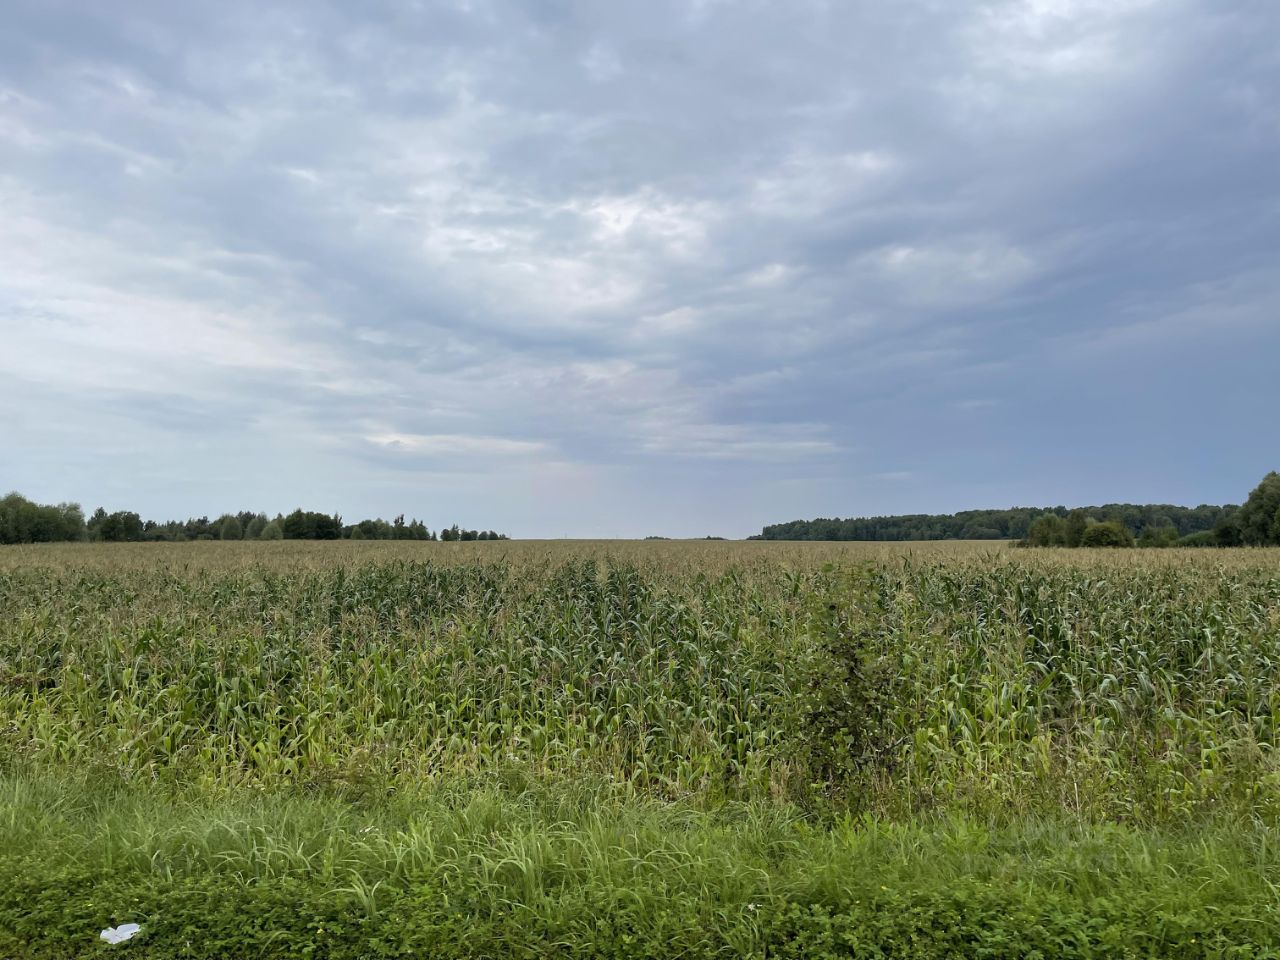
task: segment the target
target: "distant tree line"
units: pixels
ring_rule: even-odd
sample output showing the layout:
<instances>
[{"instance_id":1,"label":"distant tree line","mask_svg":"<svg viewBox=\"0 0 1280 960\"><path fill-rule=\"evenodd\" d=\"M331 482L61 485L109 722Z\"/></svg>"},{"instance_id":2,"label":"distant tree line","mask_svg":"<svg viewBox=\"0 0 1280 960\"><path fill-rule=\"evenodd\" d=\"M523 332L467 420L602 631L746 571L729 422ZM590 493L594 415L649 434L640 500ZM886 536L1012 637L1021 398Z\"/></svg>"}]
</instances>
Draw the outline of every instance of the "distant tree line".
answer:
<instances>
[{"instance_id":1,"label":"distant tree line","mask_svg":"<svg viewBox=\"0 0 1280 960\"><path fill-rule=\"evenodd\" d=\"M975 510L946 515L927 515L923 514L840 519L798 520L764 527L761 535L749 539L778 540L847 540L880 541L1025 539L1037 520L1050 516L1063 520L1073 511L1063 506L1037 508L1021 507L999 510ZM1174 528L1179 537L1211 529L1238 507L1202 505L1194 508L1170 505L1107 504L1102 506L1081 508L1085 514L1099 522L1115 521L1137 534L1148 528Z\"/></svg>"},{"instance_id":2,"label":"distant tree line","mask_svg":"<svg viewBox=\"0 0 1280 960\"><path fill-rule=\"evenodd\" d=\"M99 507L87 520L78 504L41 505L12 492L0 500L0 544L78 541L130 542L213 540L376 540L471 541L508 540L506 534L460 528L457 524L433 532L417 519L407 521L402 514L393 520L369 519L345 525L340 516L301 510L271 518L262 513L247 511L210 518L206 516L180 521L145 521L134 511L111 512Z\"/></svg>"},{"instance_id":3,"label":"distant tree line","mask_svg":"<svg viewBox=\"0 0 1280 960\"><path fill-rule=\"evenodd\" d=\"M1236 508L1224 508L1223 513L1211 529L1183 533L1170 523L1147 525L1137 532L1113 519L1094 517L1088 509L1070 511L1066 517L1046 516L1036 520L1021 543L1025 546L1097 547L1102 546L1141 546L1146 547L1280 545L1280 474L1272 470L1251 493L1243 506Z\"/></svg>"},{"instance_id":4,"label":"distant tree line","mask_svg":"<svg viewBox=\"0 0 1280 960\"><path fill-rule=\"evenodd\" d=\"M1072 509L1057 507L967 511L951 515L910 515L861 518L800 520L765 527L756 540L838 540L895 541L970 539L1012 539L1028 546L1096 547L1101 546L1211 546L1280 545L1280 473L1270 472L1242 506L1195 506L1115 504Z\"/></svg>"}]
</instances>

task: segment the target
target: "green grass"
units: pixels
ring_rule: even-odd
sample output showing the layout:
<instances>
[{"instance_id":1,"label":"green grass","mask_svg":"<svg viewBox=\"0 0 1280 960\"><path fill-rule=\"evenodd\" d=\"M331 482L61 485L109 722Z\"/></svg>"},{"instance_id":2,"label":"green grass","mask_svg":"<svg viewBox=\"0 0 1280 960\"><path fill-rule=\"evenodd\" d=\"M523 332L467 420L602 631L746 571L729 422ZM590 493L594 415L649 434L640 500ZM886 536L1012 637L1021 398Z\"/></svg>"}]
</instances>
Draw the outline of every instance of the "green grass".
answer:
<instances>
[{"instance_id":1,"label":"green grass","mask_svg":"<svg viewBox=\"0 0 1280 960\"><path fill-rule=\"evenodd\" d=\"M1265 833L1217 823L1159 834L1127 827L1029 820L1000 826L962 818L927 818L906 824L854 817L817 826L782 808L754 802L710 811L579 784L552 789L480 779L369 805L301 795L245 794L195 800L145 789L17 776L5 780L0 808L12 840L0 863L0 913L8 922L0 947L6 956L70 956L92 952L92 934L109 923L142 921L146 934L127 949L149 956L798 956L1039 956L1261 957L1280 937L1275 889L1280 873Z\"/></svg>"},{"instance_id":2,"label":"green grass","mask_svg":"<svg viewBox=\"0 0 1280 960\"><path fill-rule=\"evenodd\" d=\"M1028 553L960 544L895 547L751 544L282 544L8 548L0 556L0 956L37 958L98 955L97 931L114 922L142 921L144 935L113 950L144 956L673 956L1263 957L1280 940L1276 819L1280 771L1274 747L1280 715L1280 551Z\"/></svg>"}]
</instances>

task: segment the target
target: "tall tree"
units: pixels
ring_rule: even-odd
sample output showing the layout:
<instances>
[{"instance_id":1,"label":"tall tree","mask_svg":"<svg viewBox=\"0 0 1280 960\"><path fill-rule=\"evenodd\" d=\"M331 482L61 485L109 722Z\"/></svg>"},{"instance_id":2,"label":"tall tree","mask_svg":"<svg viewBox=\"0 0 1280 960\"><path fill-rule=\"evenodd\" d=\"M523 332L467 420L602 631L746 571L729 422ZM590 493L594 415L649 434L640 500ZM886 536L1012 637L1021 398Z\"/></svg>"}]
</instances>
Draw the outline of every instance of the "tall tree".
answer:
<instances>
[{"instance_id":1,"label":"tall tree","mask_svg":"<svg viewBox=\"0 0 1280 960\"><path fill-rule=\"evenodd\" d=\"M1073 548L1081 546L1083 538L1088 526L1088 519L1084 511L1080 509L1070 511L1065 522L1065 545Z\"/></svg>"},{"instance_id":2,"label":"tall tree","mask_svg":"<svg viewBox=\"0 0 1280 960\"><path fill-rule=\"evenodd\" d=\"M343 529L340 516L330 516L317 512L305 511L298 509L283 519L281 526L284 539L332 540L341 538Z\"/></svg>"},{"instance_id":3,"label":"tall tree","mask_svg":"<svg viewBox=\"0 0 1280 960\"><path fill-rule=\"evenodd\" d=\"M143 524L138 513L130 511L119 511L108 514L100 507L95 513L91 525L94 539L109 542L139 541L143 539Z\"/></svg>"},{"instance_id":4,"label":"tall tree","mask_svg":"<svg viewBox=\"0 0 1280 960\"><path fill-rule=\"evenodd\" d=\"M1242 542L1249 545L1260 545L1280 543L1280 537L1276 537L1274 529L1275 519L1280 508L1280 473L1273 471L1267 474L1260 483L1251 493L1239 512L1239 519Z\"/></svg>"},{"instance_id":5,"label":"tall tree","mask_svg":"<svg viewBox=\"0 0 1280 960\"><path fill-rule=\"evenodd\" d=\"M15 492L0 498L0 543L28 543L82 540L86 535L86 526L83 514L78 504L66 503L55 505L43 505L33 502Z\"/></svg>"}]
</instances>

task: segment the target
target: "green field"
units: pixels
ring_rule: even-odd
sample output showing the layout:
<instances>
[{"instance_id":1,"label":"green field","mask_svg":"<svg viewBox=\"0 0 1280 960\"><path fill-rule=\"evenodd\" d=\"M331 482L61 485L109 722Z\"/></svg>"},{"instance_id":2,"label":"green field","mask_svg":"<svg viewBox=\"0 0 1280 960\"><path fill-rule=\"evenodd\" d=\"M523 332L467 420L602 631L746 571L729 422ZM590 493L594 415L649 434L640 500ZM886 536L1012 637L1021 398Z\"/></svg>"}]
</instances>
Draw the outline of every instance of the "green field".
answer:
<instances>
[{"instance_id":1,"label":"green field","mask_svg":"<svg viewBox=\"0 0 1280 960\"><path fill-rule=\"evenodd\" d=\"M1280 757L1280 549L1036 552L989 544L302 542L14 546L0 549L0 957L158 957L1280 957ZM116 948L98 943L99 929L132 920L144 933Z\"/></svg>"}]
</instances>

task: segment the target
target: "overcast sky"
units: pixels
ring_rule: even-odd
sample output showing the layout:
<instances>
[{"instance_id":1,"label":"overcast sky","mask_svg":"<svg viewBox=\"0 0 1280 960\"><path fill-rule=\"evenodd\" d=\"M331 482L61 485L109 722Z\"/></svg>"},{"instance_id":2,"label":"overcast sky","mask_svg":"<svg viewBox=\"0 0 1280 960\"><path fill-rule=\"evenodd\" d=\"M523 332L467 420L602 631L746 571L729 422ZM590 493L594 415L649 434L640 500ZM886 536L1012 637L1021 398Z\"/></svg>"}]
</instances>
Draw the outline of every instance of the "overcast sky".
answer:
<instances>
[{"instance_id":1,"label":"overcast sky","mask_svg":"<svg viewBox=\"0 0 1280 960\"><path fill-rule=\"evenodd\" d=\"M836 0L635 2L175 3L6 1L0 39L0 488L160 518L301 506L355 518L402 513L527 536L749 535L767 523L799 518L1113 501L1238 502L1280 458L1280 9L1275 0Z\"/></svg>"}]
</instances>

